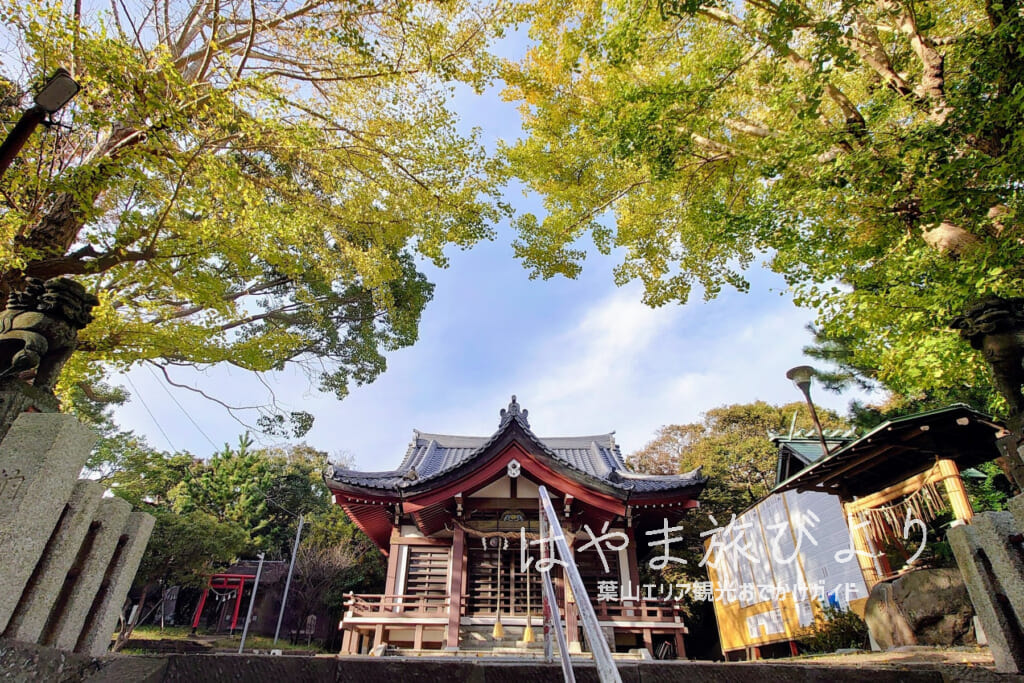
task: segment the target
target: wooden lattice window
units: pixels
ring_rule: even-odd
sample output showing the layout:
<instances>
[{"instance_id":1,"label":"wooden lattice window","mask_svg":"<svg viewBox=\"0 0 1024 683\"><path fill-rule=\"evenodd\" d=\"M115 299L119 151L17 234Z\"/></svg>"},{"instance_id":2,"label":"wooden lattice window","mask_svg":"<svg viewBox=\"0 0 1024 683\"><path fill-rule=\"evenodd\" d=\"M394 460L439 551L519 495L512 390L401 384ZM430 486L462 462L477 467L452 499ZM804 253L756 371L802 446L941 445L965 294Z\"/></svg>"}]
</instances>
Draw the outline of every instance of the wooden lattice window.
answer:
<instances>
[{"instance_id":1,"label":"wooden lattice window","mask_svg":"<svg viewBox=\"0 0 1024 683\"><path fill-rule=\"evenodd\" d=\"M443 597L447 594L448 572L450 549L430 546L409 546L409 552L405 590L405 594L419 596Z\"/></svg>"}]
</instances>

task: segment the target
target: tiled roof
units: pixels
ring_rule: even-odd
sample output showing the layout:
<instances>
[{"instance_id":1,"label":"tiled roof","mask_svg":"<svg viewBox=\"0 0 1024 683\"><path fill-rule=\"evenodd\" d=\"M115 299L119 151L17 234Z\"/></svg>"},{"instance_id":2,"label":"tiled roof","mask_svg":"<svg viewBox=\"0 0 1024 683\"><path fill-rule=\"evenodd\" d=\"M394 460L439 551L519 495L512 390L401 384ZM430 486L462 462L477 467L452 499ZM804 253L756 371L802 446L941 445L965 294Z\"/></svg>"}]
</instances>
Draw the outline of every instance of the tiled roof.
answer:
<instances>
[{"instance_id":1,"label":"tiled roof","mask_svg":"<svg viewBox=\"0 0 1024 683\"><path fill-rule=\"evenodd\" d=\"M508 409L502 411L498 430L490 437L461 436L416 432L398 469L382 472L365 472L331 467L327 474L329 480L364 488L397 491L435 479L469 462L487 449L515 422L541 451L564 466L623 491L650 492L664 491L702 484L706 481L698 469L686 474L657 476L632 472L626 466L613 433L572 437L537 437L530 429L526 410L521 410L514 395Z\"/></svg>"}]
</instances>

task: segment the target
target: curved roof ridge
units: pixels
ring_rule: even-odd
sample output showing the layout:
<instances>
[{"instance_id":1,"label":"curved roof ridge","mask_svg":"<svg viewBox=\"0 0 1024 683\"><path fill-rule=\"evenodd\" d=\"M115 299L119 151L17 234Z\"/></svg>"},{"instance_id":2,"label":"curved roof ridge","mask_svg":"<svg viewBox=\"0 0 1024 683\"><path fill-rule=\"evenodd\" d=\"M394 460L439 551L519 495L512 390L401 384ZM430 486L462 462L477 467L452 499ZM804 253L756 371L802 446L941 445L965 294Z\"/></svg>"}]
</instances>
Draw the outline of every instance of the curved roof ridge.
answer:
<instances>
[{"instance_id":1,"label":"curved roof ridge","mask_svg":"<svg viewBox=\"0 0 1024 683\"><path fill-rule=\"evenodd\" d=\"M566 470L625 491L653 493L676 488L703 484L707 479L701 477L699 469L689 474L656 476L633 472L626 466L613 432L576 436L538 437L532 430L527 419L528 411L522 408L514 397L508 408L500 412L500 422L495 432L487 437L438 434L414 430L412 440L399 467L390 471L367 472L333 467L327 478L355 486L398 492L412 488L417 489L470 463L497 443L516 425L521 432L520 441L524 438L532 444L531 451L550 459Z\"/></svg>"},{"instance_id":2,"label":"curved roof ridge","mask_svg":"<svg viewBox=\"0 0 1024 683\"><path fill-rule=\"evenodd\" d=\"M661 474L663 475L642 473L626 470L617 470L617 474L624 479L637 479L657 481L675 481L687 479L699 479L704 478L702 474L702 467L698 467L688 472L673 474Z\"/></svg>"}]
</instances>

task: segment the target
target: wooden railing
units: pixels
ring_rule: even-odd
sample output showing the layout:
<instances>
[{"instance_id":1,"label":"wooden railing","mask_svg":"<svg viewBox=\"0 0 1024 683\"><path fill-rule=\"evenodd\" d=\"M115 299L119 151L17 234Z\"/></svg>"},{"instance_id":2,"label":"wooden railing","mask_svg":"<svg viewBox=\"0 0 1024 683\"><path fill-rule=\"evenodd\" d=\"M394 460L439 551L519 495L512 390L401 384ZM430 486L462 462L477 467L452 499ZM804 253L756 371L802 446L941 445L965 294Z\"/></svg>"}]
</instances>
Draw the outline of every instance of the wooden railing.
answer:
<instances>
[{"instance_id":1,"label":"wooden railing","mask_svg":"<svg viewBox=\"0 0 1024 683\"><path fill-rule=\"evenodd\" d=\"M599 620L649 621L654 622L674 622L680 614L679 604L672 602L667 603L661 602L635 602L629 605L619 602L602 601L593 603Z\"/></svg>"},{"instance_id":2,"label":"wooden railing","mask_svg":"<svg viewBox=\"0 0 1024 683\"><path fill-rule=\"evenodd\" d=\"M446 596L398 595L368 594L359 594L349 593L345 604L346 611L357 617L367 617L385 615L390 617L397 616L415 617L432 616L446 616L449 610L450 599Z\"/></svg>"},{"instance_id":3,"label":"wooden railing","mask_svg":"<svg viewBox=\"0 0 1024 683\"><path fill-rule=\"evenodd\" d=\"M389 618L398 617L439 617L447 615L450 607L450 599L444 596L363 594L348 593L345 604L347 612L356 617L385 616ZM594 601L593 605L597 616L601 621L615 620L632 621L675 622L680 614L679 606L673 602L648 602L642 601L629 604L609 601ZM538 598L537 605L533 605L533 613L538 614L541 606ZM508 611L507 607L503 606L503 615L512 616Z\"/></svg>"}]
</instances>

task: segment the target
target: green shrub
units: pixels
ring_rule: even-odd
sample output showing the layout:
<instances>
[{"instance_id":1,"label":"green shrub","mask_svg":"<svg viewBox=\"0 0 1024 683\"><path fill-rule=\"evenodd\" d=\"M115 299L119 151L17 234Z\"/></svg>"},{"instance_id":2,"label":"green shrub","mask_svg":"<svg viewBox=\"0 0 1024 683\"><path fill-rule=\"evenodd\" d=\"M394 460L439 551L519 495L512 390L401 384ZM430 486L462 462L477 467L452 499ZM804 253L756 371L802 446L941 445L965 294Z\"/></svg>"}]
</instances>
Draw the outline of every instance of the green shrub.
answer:
<instances>
[{"instance_id":1,"label":"green shrub","mask_svg":"<svg viewBox=\"0 0 1024 683\"><path fill-rule=\"evenodd\" d=\"M866 649L868 645L868 631L866 623L854 612L829 607L825 607L822 615L817 618L813 626L807 628L797 639L801 651L807 653L830 653L842 648L857 648Z\"/></svg>"}]
</instances>

